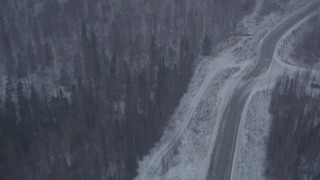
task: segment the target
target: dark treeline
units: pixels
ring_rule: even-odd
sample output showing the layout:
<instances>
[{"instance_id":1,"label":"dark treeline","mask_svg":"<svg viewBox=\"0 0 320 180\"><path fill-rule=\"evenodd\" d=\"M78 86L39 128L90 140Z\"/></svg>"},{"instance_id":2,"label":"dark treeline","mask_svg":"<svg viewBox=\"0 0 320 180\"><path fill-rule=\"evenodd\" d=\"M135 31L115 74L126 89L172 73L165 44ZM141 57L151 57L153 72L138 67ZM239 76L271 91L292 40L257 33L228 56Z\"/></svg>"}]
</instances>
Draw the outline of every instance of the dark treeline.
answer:
<instances>
[{"instance_id":1,"label":"dark treeline","mask_svg":"<svg viewBox=\"0 0 320 180\"><path fill-rule=\"evenodd\" d=\"M254 0L206 0L202 1L190 0L165 0L161 1L131 0L67 0L63 1L53 0L42 1L38 0L0 0L0 69L6 80L0 84L5 90L2 94L0 116L0 178L5 180L26 179L131 179L135 176L138 158L142 158L160 137L164 127L185 90L193 71L196 59L201 55L209 55L213 46L232 32L241 16L250 11L254 6Z\"/></svg>"},{"instance_id":2,"label":"dark treeline","mask_svg":"<svg viewBox=\"0 0 320 180\"><path fill-rule=\"evenodd\" d=\"M272 117L272 123L269 138L267 152L267 174L270 179L285 180L297 180L304 179L315 180L320 178L320 123L319 119L320 115L320 110L319 101L320 103L319 89L310 90L310 75L297 75L293 78L285 76L279 79L273 92L270 106L270 110Z\"/></svg>"}]
</instances>

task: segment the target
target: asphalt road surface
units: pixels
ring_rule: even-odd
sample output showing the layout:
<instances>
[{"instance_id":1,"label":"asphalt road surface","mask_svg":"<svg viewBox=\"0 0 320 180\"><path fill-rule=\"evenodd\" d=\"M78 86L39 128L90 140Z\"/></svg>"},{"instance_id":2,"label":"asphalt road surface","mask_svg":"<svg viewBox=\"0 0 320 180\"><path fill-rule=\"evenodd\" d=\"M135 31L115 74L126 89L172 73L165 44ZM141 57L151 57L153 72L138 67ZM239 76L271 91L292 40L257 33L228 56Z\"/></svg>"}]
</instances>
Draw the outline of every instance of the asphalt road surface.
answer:
<instances>
[{"instance_id":1,"label":"asphalt road surface","mask_svg":"<svg viewBox=\"0 0 320 180\"><path fill-rule=\"evenodd\" d=\"M231 174L233 159L235 148L239 125L244 106L247 100L253 85L254 78L267 71L272 61L265 61L265 59L271 60L277 43L282 36L293 26L301 20L312 13L320 7L320 2L316 0L312 5L290 18L284 22L279 26L272 31L265 39L261 47L261 51L259 59L256 66L253 70L243 77L242 82L238 84L234 91L232 96L224 112L215 144L211 157L210 165L207 173L206 180L228 180L231 178Z\"/></svg>"}]
</instances>

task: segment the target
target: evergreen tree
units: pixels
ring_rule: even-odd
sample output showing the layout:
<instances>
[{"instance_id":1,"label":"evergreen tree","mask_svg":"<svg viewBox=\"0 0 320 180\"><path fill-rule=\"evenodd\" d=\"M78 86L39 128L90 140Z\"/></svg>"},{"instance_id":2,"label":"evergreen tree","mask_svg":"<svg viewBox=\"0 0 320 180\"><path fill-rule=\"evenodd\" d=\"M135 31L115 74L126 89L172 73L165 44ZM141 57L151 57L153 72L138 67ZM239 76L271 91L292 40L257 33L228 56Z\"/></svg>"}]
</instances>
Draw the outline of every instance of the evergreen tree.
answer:
<instances>
[{"instance_id":1,"label":"evergreen tree","mask_svg":"<svg viewBox=\"0 0 320 180\"><path fill-rule=\"evenodd\" d=\"M108 85L109 91L109 97L110 103L111 105L118 96L118 92L119 93L117 89L118 89L118 74L117 55L114 53L111 60L109 70L110 75L109 76L109 87Z\"/></svg>"},{"instance_id":2,"label":"evergreen tree","mask_svg":"<svg viewBox=\"0 0 320 180\"><path fill-rule=\"evenodd\" d=\"M93 78L94 76L95 80L97 80L101 78L100 62L99 61L97 48L96 35L94 31L92 29L91 36L91 47L90 45L91 51L91 59L90 61L92 64Z\"/></svg>"},{"instance_id":3,"label":"evergreen tree","mask_svg":"<svg viewBox=\"0 0 320 180\"><path fill-rule=\"evenodd\" d=\"M33 120L35 123L35 124L39 125L43 119L44 109L41 105L40 99L38 93L33 85L31 85L30 100L30 107L32 115ZM38 127L33 127L36 128Z\"/></svg>"},{"instance_id":4,"label":"evergreen tree","mask_svg":"<svg viewBox=\"0 0 320 180\"><path fill-rule=\"evenodd\" d=\"M88 52L89 40L87 34L87 27L85 22L82 22L81 31L81 57L83 61L84 65L85 65L86 61L88 61ZM80 62L79 64L81 64Z\"/></svg>"},{"instance_id":5,"label":"evergreen tree","mask_svg":"<svg viewBox=\"0 0 320 180\"><path fill-rule=\"evenodd\" d=\"M10 140L16 141L17 125L16 125L18 120L17 115L17 109L12 99L12 83L11 85L9 80L6 85L6 95L4 103L4 110L3 115L4 113L3 121L4 119L3 127L4 125L4 131L3 133L8 137L12 139Z\"/></svg>"},{"instance_id":6,"label":"evergreen tree","mask_svg":"<svg viewBox=\"0 0 320 180\"><path fill-rule=\"evenodd\" d=\"M44 65L48 67L52 65L53 65L54 56L53 54L51 45L47 42L45 46L45 58Z\"/></svg>"},{"instance_id":7,"label":"evergreen tree","mask_svg":"<svg viewBox=\"0 0 320 180\"><path fill-rule=\"evenodd\" d=\"M158 67L158 70L159 68L157 75L157 83L156 96L156 100L158 105L163 104L163 102L159 102L165 100L163 99L162 99L164 94L166 94L166 87L165 80L166 72L166 68L163 57L160 61Z\"/></svg>"},{"instance_id":8,"label":"evergreen tree","mask_svg":"<svg viewBox=\"0 0 320 180\"><path fill-rule=\"evenodd\" d=\"M203 41L202 50L202 56L209 56L211 52L211 47L212 49L211 41L208 35L206 34Z\"/></svg>"},{"instance_id":9,"label":"evergreen tree","mask_svg":"<svg viewBox=\"0 0 320 180\"><path fill-rule=\"evenodd\" d=\"M31 112L29 105L29 102L24 92L23 84L22 84L20 80L17 85L17 91L19 110L19 114L20 120L18 124L18 137L24 152L27 153L29 150L29 146L33 140L35 132L34 129L35 125Z\"/></svg>"},{"instance_id":10,"label":"evergreen tree","mask_svg":"<svg viewBox=\"0 0 320 180\"><path fill-rule=\"evenodd\" d=\"M158 49L155 38L152 34L151 41L149 47L149 60L150 64L149 69L149 77L151 81L155 80L155 72L156 74L155 69L158 61L159 55Z\"/></svg>"},{"instance_id":11,"label":"evergreen tree","mask_svg":"<svg viewBox=\"0 0 320 180\"><path fill-rule=\"evenodd\" d=\"M59 78L60 85L64 86L65 87L69 87L71 86L71 82L68 69L67 66L67 65L68 64L64 63L61 68L60 73L60 80Z\"/></svg>"},{"instance_id":12,"label":"evergreen tree","mask_svg":"<svg viewBox=\"0 0 320 180\"><path fill-rule=\"evenodd\" d=\"M113 79L117 74L117 57L116 53L114 53L111 60L110 67L110 71L109 69L110 75Z\"/></svg>"},{"instance_id":13,"label":"evergreen tree","mask_svg":"<svg viewBox=\"0 0 320 180\"><path fill-rule=\"evenodd\" d=\"M33 73L34 73L37 67L37 64L35 58L35 54L33 50L33 48L31 44L28 44L27 49L26 61L28 61L29 68L32 74Z\"/></svg>"},{"instance_id":14,"label":"evergreen tree","mask_svg":"<svg viewBox=\"0 0 320 180\"><path fill-rule=\"evenodd\" d=\"M3 147L4 149L4 140L6 135L5 133L6 129L5 131L6 126L5 121L5 117L3 111L3 110L0 106L0 164L4 159L2 152ZM0 101L1 103L1 99Z\"/></svg>"},{"instance_id":15,"label":"evergreen tree","mask_svg":"<svg viewBox=\"0 0 320 180\"><path fill-rule=\"evenodd\" d=\"M131 100L132 88L131 76L129 68L126 62L124 62L124 71L125 81L126 97L130 100Z\"/></svg>"},{"instance_id":16,"label":"evergreen tree","mask_svg":"<svg viewBox=\"0 0 320 180\"><path fill-rule=\"evenodd\" d=\"M157 46L156 41L154 35L153 37L152 35L149 49L149 53L150 59L151 64L156 65L153 63L157 62L158 54Z\"/></svg>"},{"instance_id":17,"label":"evergreen tree","mask_svg":"<svg viewBox=\"0 0 320 180\"><path fill-rule=\"evenodd\" d=\"M4 50L6 71L7 75L11 76L15 74L15 71L16 63L12 53L12 43L10 38L8 34L9 33L4 33L3 38L3 44Z\"/></svg>"},{"instance_id":18,"label":"evergreen tree","mask_svg":"<svg viewBox=\"0 0 320 180\"><path fill-rule=\"evenodd\" d=\"M24 58L23 60L20 53L18 54L18 58L17 73L19 78L21 79L26 77L28 72L28 67Z\"/></svg>"},{"instance_id":19,"label":"evergreen tree","mask_svg":"<svg viewBox=\"0 0 320 180\"><path fill-rule=\"evenodd\" d=\"M109 34L110 48L111 52L115 53L119 55L119 54L123 53L122 50L122 40L120 32L121 34L121 32L119 28L116 20L112 20L114 21L112 22Z\"/></svg>"}]
</instances>

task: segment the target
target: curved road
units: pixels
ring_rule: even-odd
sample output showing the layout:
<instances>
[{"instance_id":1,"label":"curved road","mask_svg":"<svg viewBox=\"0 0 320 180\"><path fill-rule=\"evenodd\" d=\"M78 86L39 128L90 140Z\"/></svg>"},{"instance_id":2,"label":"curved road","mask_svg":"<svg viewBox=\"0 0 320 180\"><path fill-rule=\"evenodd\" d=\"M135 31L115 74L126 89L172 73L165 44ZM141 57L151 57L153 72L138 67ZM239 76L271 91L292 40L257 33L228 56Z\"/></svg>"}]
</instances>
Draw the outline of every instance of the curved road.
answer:
<instances>
[{"instance_id":1,"label":"curved road","mask_svg":"<svg viewBox=\"0 0 320 180\"><path fill-rule=\"evenodd\" d=\"M310 5L284 22L279 26L272 30L264 40L261 47L260 56L257 64L254 69L243 77L241 83L238 84L224 112L215 144L211 157L210 165L208 170L206 180L229 180L231 177L231 173L234 153L238 131L240 121L244 106L249 96L253 83L254 78L266 72L270 65L272 61L265 61L265 59L272 59L273 55L276 45L281 37L293 26L304 18L312 13L320 7L320 1L310 3L312 4Z\"/></svg>"}]
</instances>

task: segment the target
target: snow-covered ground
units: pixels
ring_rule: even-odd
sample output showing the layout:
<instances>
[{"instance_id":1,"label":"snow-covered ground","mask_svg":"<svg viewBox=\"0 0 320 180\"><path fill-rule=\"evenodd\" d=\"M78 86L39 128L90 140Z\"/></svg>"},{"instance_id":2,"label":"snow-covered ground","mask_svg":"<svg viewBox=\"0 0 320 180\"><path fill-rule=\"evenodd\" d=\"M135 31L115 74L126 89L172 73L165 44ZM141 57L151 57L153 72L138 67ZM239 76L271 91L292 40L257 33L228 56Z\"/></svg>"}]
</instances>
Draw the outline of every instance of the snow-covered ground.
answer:
<instances>
[{"instance_id":1,"label":"snow-covered ground","mask_svg":"<svg viewBox=\"0 0 320 180\"><path fill-rule=\"evenodd\" d=\"M253 34L253 36L235 36L230 38L227 43L223 43L220 47L221 50L216 57L209 57L205 59L199 64L189 85L187 93L181 99L180 103L165 130L162 138L139 163L137 180L155 180L159 179L174 180L192 180L205 179L206 173L209 166L210 157L216 137L222 114L235 87L241 76L251 68L252 68L259 54L259 48L263 39L270 30L277 24L292 15L289 8L288 12L271 14L254 26L248 24L247 21L256 18L254 14L247 17L239 25L238 30L243 34ZM261 141L266 136L257 136L256 139L249 139L246 141L240 141L237 145L241 144L242 148L237 147L236 158L243 161L236 160L234 165L240 167L239 171L233 173L234 177L255 177L262 177L263 167L263 161L257 164L252 164L248 161L242 160L248 157L262 159L265 151L257 152L265 147ZM254 101L248 105L248 116L251 120L246 121L241 127L239 132L249 137L258 134L261 128L264 134L267 134L268 104L268 95L258 92L255 96L254 92L251 96ZM258 89L266 86L269 76L266 74L256 79ZM275 66L273 74L281 74L285 69ZM255 175L249 172L249 167L258 167L260 168ZM255 117L257 117L258 113L264 113L264 117L261 117L261 122L254 122ZM252 148L247 147L242 143L248 143ZM272 77L274 83L276 75ZM242 153L243 152L247 153L247 156ZM254 109L257 113L253 113Z\"/></svg>"}]
</instances>

